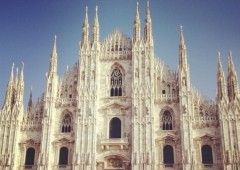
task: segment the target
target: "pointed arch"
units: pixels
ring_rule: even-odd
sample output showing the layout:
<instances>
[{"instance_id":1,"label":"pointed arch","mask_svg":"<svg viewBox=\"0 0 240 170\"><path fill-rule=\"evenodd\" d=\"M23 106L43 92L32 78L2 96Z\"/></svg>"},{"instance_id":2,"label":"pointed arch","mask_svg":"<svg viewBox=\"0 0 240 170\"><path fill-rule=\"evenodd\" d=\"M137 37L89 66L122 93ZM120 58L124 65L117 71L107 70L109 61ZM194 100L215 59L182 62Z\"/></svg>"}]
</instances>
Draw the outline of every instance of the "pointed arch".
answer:
<instances>
[{"instance_id":1,"label":"pointed arch","mask_svg":"<svg viewBox=\"0 0 240 170\"><path fill-rule=\"evenodd\" d=\"M73 127L72 126L72 116L71 112L70 112L67 110L63 112L61 122L61 131L62 133L66 133L71 132Z\"/></svg>"},{"instance_id":2,"label":"pointed arch","mask_svg":"<svg viewBox=\"0 0 240 170\"><path fill-rule=\"evenodd\" d=\"M173 110L169 107L165 106L167 107L164 107L160 113L160 124L161 124L160 126L162 130L173 130L174 128L174 114Z\"/></svg>"},{"instance_id":3,"label":"pointed arch","mask_svg":"<svg viewBox=\"0 0 240 170\"><path fill-rule=\"evenodd\" d=\"M123 68L119 63L115 63L111 68L110 73L110 96L123 96L124 81L125 73L124 69Z\"/></svg>"}]
</instances>

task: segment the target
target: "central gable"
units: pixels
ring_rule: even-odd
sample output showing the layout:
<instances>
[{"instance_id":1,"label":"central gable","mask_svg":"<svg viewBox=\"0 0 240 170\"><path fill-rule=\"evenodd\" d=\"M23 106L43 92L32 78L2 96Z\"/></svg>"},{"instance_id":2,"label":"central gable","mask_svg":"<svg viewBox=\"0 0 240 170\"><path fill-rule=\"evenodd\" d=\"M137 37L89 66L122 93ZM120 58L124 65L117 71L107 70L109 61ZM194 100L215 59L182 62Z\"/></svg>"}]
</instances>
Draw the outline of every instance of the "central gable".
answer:
<instances>
[{"instance_id":1,"label":"central gable","mask_svg":"<svg viewBox=\"0 0 240 170\"><path fill-rule=\"evenodd\" d=\"M102 60L108 60L125 59L131 59L132 43L131 38L127 37L124 33L123 34L120 30L116 29L102 42L101 47L102 54L100 58Z\"/></svg>"}]
</instances>

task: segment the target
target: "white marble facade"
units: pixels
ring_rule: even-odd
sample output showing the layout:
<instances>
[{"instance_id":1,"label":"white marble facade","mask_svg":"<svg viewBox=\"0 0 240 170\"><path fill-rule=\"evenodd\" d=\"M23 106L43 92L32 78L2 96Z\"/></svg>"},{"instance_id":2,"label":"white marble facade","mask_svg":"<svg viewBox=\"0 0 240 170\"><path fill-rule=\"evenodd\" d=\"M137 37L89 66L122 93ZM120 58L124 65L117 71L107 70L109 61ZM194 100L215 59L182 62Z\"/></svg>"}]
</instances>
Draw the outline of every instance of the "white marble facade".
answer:
<instances>
[{"instance_id":1,"label":"white marble facade","mask_svg":"<svg viewBox=\"0 0 240 170\"><path fill-rule=\"evenodd\" d=\"M180 30L179 55L179 70L173 70L168 67L154 55L154 42L152 34L152 23L149 5L147 5L146 18L142 21L145 30L141 32L141 22L137 3L136 15L133 26L133 37L128 37L119 30L114 30L103 42L99 42L98 8L96 12L92 32L89 32L88 12L87 8L82 30L82 35L78 62L62 76L57 75L57 63L58 57L57 53L56 36L50 60L49 70L46 79L46 90L36 103L32 101L31 93L27 109L23 108L24 80L23 67L19 75L14 75L14 64L8 83L4 105L0 113L0 169L13 170L27 169L50 170L60 169L73 170L179 170L236 170L240 168L240 157L239 153L240 137L240 99L237 76L232 59L231 51L229 54L228 75L225 79L219 54L217 77L217 94L216 101L207 100L191 86L189 68L187 60L187 53L182 26Z\"/></svg>"}]
</instances>

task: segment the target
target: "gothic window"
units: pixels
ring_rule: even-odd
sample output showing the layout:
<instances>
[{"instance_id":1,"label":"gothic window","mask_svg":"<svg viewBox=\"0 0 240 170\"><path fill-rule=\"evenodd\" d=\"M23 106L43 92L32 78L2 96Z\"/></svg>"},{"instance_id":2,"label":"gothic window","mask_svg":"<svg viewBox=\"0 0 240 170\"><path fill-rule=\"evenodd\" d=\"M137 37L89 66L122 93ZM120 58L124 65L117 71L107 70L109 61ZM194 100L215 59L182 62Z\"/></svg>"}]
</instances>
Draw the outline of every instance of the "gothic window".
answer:
<instances>
[{"instance_id":1,"label":"gothic window","mask_svg":"<svg viewBox=\"0 0 240 170\"><path fill-rule=\"evenodd\" d=\"M164 146L163 150L163 154L164 164L168 164L169 165L174 164L174 154L173 147L169 145L165 145L167 146Z\"/></svg>"},{"instance_id":2,"label":"gothic window","mask_svg":"<svg viewBox=\"0 0 240 170\"><path fill-rule=\"evenodd\" d=\"M33 148L28 148L26 152L25 165L29 166L30 165L34 165L35 153L35 149Z\"/></svg>"},{"instance_id":3,"label":"gothic window","mask_svg":"<svg viewBox=\"0 0 240 170\"><path fill-rule=\"evenodd\" d=\"M173 122L171 113L167 110L165 111L164 112L162 116L162 130L172 130L173 128Z\"/></svg>"},{"instance_id":4,"label":"gothic window","mask_svg":"<svg viewBox=\"0 0 240 170\"><path fill-rule=\"evenodd\" d=\"M166 93L170 94L170 85L168 83L167 88L168 92Z\"/></svg>"},{"instance_id":5,"label":"gothic window","mask_svg":"<svg viewBox=\"0 0 240 170\"><path fill-rule=\"evenodd\" d=\"M121 138L121 120L118 118L115 117L111 119L109 129L109 138Z\"/></svg>"},{"instance_id":6,"label":"gothic window","mask_svg":"<svg viewBox=\"0 0 240 170\"><path fill-rule=\"evenodd\" d=\"M203 145L201 149L202 153L202 163L205 164L213 164L213 157L212 150L211 146L207 145Z\"/></svg>"},{"instance_id":7,"label":"gothic window","mask_svg":"<svg viewBox=\"0 0 240 170\"><path fill-rule=\"evenodd\" d=\"M120 45L119 51L122 51L122 46Z\"/></svg>"},{"instance_id":8,"label":"gothic window","mask_svg":"<svg viewBox=\"0 0 240 170\"><path fill-rule=\"evenodd\" d=\"M112 73L111 76L111 94L109 95L114 96L122 96L122 74L119 68L115 68Z\"/></svg>"},{"instance_id":9,"label":"gothic window","mask_svg":"<svg viewBox=\"0 0 240 170\"><path fill-rule=\"evenodd\" d=\"M166 94L165 90L162 90L162 94Z\"/></svg>"},{"instance_id":10,"label":"gothic window","mask_svg":"<svg viewBox=\"0 0 240 170\"><path fill-rule=\"evenodd\" d=\"M62 125L60 126L62 126L61 131L64 133L71 132L71 130L72 126L71 128L72 123L71 116L69 114L65 114L62 121Z\"/></svg>"},{"instance_id":11,"label":"gothic window","mask_svg":"<svg viewBox=\"0 0 240 170\"><path fill-rule=\"evenodd\" d=\"M64 147L63 146L60 150L59 157L59 165L67 165L68 163L68 151L69 153L68 148Z\"/></svg>"}]
</instances>

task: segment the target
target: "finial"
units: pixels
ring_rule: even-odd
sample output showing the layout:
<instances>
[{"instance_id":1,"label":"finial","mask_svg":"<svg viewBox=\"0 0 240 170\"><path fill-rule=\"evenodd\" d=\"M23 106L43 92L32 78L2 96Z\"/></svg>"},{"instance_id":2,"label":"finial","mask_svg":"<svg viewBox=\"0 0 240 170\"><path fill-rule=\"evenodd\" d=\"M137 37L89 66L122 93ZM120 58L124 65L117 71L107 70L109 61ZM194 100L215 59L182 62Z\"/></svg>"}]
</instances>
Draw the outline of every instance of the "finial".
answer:
<instances>
[{"instance_id":1,"label":"finial","mask_svg":"<svg viewBox=\"0 0 240 170\"><path fill-rule=\"evenodd\" d=\"M24 66L24 62L20 62L22 63L22 68L21 72L20 79L23 80L23 74Z\"/></svg>"},{"instance_id":2,"label":"finial","mask_svg":"<svg viewBox=\"0 0 240 170\"><path fill-rule=\"evenodd\" d=\"M96 6L95 10L95 14L94 25L99 25L98 22L98 6Z\"/></svg>"},{"instance_id":3,"label":"finial","mask_svg":"<svg viewBox=\"0 0 240 170\"><path fill-rule=\"evenodd\" d=\"M147 20L150 20L150 13L149 4L149 0L147 0L147 9L146 13L147 17Z\"/></svg>"},{"instance_id":4,"label":"finial","mask_svg":"<svg viewBox=\"0 0 240 170\"><path fill-rule=\"evenodd\" d=\"M15 65L13 62L11 70L11 77L13 78L14 67Z\"/></svg>"},{"instance_id":5,"label":"finial","mask_svg":"<svg viewBox=\"0 0 240 170\"><path fill-rule=\"evenodd\" d=\"M180 25L180 43L183 44L184 44L184 38L183 31L183 27L184 26Z\"/></svg>"},{"instance_id":6,"label":"finial","mask_svg":"<svg viewBox=\"0 0 240 170\"><path fill-rule=\"evenodd\" d=\"M16 77L18 77L18 66L16 69Z\"/></svg>"},{"instance_id":7,"label":"finial","mask_svg":"<svg viewBox=\"0 0 240 170\"><path fill-rule=\"evenodd\" d=\"M219 62L221 58L221 54L220 51L217 52L218 58Z\"/></svg>"},{"instance_id":8,"label":"finial","mask_svg":"<svg viewBox=\"0 0 240 170\"><path fill-rule=\"evenodd\" d=\"M136 9L136 18L139 19L139 4L137 0Z\"/></svg>"},{"instance_id":9,"label":"finial","mask_svg":"<svg viewBox=\"0 0 240 170\"><path fill-rule=\"evenodd\" d=\"M229 52L229 56L232 60L232 51L230 50Z\"/></svg>"},{"instance_id":10,"label":"finial","mask_svg":"<svg viewBox=\"0 0 240 170\"><path fill-rule=\"evenodd\" d=\"M12 67L12 72L14 69L15 64L13 62Z\"/></svg>"},{"instance_id":11,"label":"finial","mask_svg":"<svg viewBox=\"0 0 240 170\"><path fill-rule=\"evenodd\" d=\"M24 68L24 62L20 62L22 63L22 71Z\"/></svg>"},{"instance_id":12,"label":"finial","mask_svg":"<svg viewBox=\"0 0 240 170\"><path fill-rule=\"evenodd\" d=\"M180 31L183 32L183 27L184 26L180 25Z\"/></svg>"},{"instance_id":13,"label":"finial","mask_svg":"<svg viewBox=\"0 0 240 170\"><path fill-rule=\"evenodd\" d=\"M230 49L228 57L229 68L230 67L232 66L232 53Z\"/></svg>"},{"instance_id":14,"label":"finial","mask_svg":"<svg viewBox=\"0 0 240 170\"><path fill-rule=\"evenodd\" d=\"M218 66L221 67L222 67L221 60L221 55L220 51L217 52L218 58Z\"/></svg>"},{"instance_id":15,"label":"finial","mask_svg":"<svg viewBox=\"0 0 240 170\"><path fill-rule=\"evenodd\" d=\"M54 37L54 41L56 45L57 38L57 35L55 33Z\"/></svg>"},{"instance_id":16,"label":"finial","mask_svg":"<svg viewBox=\"0 0 240 170\"><path fill-rule=\"evenodd\" d=\"M88 13L88 6L86 6L86 16Z\"/></svg>"}]
</instances>

